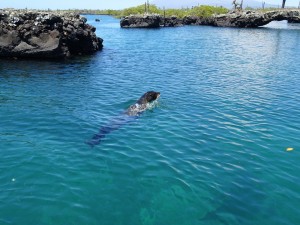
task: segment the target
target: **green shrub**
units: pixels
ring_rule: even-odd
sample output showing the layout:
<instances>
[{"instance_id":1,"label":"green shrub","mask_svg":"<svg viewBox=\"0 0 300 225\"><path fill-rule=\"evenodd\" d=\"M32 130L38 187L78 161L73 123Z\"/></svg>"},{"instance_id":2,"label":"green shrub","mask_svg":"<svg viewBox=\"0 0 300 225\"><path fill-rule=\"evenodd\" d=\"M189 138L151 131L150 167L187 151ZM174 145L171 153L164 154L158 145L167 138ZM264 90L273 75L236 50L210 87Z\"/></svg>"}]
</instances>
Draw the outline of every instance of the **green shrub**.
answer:
<instances>
[{"instance_id":1,"label":"green shrub","mask_svg":"<svg viewBox=\"0 0 300 225\"><path fill-rule=\"evenodd\" d=\"M190 12L190 15L194 16L203 17L209 17L213 15L214 14L223 14L228 13L228 9L222 7L218 7L202 5L201 6L197 6L192 8Z\"/></svg>"},{"instance_id":2,"label":"green shrub","mask_svg":"<svg viewBox=\"0 0 300 225\"><path fill-rule=\"evenodd\" d=\"M171 16L178 16L176 17L182 18L186 16L191 16L208 17L212 16L214 14L223 14L228 12L228 9L222 7L206 6L205 5L193 7L194 8L170 9L165 9L167 10L160 9L155 5L150 3L149 8L149 13L153 13L162 15ZM107 10L109 14L119 18L131 15L140 14L144 14L145 12L145 4L134 7L127 8L123 10Z\"/></svg>"},{"instance_id":3,"label":"green shrub","mask_svg":"<svg viewBox=\"0 0 300 225\"><path fill-rule=\"evenodd\" d=\"M145 4L143 4L135 7L125 8L125 9L112 12L111 16L112 15L119 18L131 15L142 14L144 14L146 12L145 10ZM150 3L149 7L149 13L155 13L159 14L161 12L155 5L151 4ZM147 11L148 9L148 8L146 8Z\"/></svg>"}]
</instances>

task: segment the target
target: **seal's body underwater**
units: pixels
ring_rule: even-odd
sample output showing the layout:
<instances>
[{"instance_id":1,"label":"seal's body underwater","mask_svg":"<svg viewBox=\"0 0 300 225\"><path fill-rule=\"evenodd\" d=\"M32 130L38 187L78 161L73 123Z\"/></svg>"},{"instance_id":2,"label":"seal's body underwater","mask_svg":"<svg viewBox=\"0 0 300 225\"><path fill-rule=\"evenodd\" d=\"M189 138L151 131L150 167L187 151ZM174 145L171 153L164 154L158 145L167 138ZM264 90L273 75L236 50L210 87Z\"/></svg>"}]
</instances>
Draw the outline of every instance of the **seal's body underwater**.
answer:
<instances>
[{"instance_id":1,"label":"seal's body underwater","mask_svg":"<svg viewBox=\"0 0 300 225\"><path fill-rule=\"evenodd\" d=\"M86 142L88 144L92 147L93 147L101 142L101 141L106 135L119 128L123 125L132 121L138 116L146 110L148 109L150 103L158 99L161 93L152 91L148 91L134 104L129 107L125 112L105 126L101 127L98 133L93 136L91 140Z\"/></svg>"}]
</instances>

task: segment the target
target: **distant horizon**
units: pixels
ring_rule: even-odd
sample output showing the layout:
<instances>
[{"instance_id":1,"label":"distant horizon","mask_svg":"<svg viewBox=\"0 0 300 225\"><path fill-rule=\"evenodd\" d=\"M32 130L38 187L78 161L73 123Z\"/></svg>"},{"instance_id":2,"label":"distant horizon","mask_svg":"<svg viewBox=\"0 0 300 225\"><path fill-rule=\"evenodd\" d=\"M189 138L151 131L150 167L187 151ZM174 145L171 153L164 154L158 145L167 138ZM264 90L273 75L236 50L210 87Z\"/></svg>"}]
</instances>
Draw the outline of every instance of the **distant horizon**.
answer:
<instances>
[{"instance_id":1,"label":"distant horizon","mask_svg":"<svg viewBox=\"0 0 300 225\"><path fill-rule=\"evenodd\" d=\"M71 2L70 0L60 1L62 0L46 0L42 1L32 0L29 2L25 2L22 0L2 0L0 3L0 8L28 9L36 9L45 10L49 9L54 10L58 9L60 10L75 9L84 10L82 9L93 10L106 10L104 9L120 10L125 8L137 6L145 3L148 0L132 0L129 2L125 2L122 0L110 0L109 2L101 0L96 4L94 0L76 1L76 0ZM299 0L286 0L286 7L298 7L299 3ZM281 5L283 0L265 0L266 4L277 5ZM244 0L244 5L247 5L247 0ZM152 4L153 0L149 0L150 4ZM225 0L224 0L224 4L229 4ZM201 4L201 0L199 0L199 4ZM229 3L232 0L228 0ZM259 2L261 1L256 1Z\"/></svg>"}]
</instances>

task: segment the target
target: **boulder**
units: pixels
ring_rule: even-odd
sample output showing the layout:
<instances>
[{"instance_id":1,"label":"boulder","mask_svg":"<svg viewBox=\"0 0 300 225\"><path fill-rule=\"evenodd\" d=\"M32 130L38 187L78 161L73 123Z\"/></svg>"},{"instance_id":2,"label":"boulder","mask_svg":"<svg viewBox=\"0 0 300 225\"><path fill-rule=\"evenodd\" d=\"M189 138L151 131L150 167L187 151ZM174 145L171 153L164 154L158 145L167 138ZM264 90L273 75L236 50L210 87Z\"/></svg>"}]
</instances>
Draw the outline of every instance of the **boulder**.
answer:
<instances>
[{"instance_id":1,"label":"boulder","mask_svg":"<svg viewBox=\"0 0 300 225\"><path fill-rule=\"evenodd\" d=\"M121 27L124 28L156 28L160 27L160 23L161 19L160 15L156 14L153 14L149 15L131 15L121 19L120 24Z\"/></svg>"},{"instance_id":2,"label":"boulder","mask_svg":"<svg viewBox=\"0 0 300 225\"><path fill-rule=\"evenodd\" d=\"M160 17L160 26L167 27L176 27L185 25L183 23L183 19L179 18L176 17L176 16L173 16L169 17Z\"/></svg>"},{"instance_id":3,"label":"boulder","mask_svg":"<svg viewBox=\"0 0 300 225\"><path fill-rule=\"evenodd\" d=\"M103 48L102 39L96 36L94 27L86 23L86 19L77 14L64 14L45 12L26 12L9 10L11 11L0 11L0 57L27 58L36 58L41 59L50 58L52 59L69 57L74 55L91 54Z\"/></svg>"},{"instance_id":4,"label":"boulder","mask_svg":"<svg viewBox=\"0 0 300 225\"><path fill-rule=\"evenodd\" d=\"M197 20L200 18L196 16L187 16L183 18L183 24L188 25L197 25Z\"/></svg>"}]
</instances>

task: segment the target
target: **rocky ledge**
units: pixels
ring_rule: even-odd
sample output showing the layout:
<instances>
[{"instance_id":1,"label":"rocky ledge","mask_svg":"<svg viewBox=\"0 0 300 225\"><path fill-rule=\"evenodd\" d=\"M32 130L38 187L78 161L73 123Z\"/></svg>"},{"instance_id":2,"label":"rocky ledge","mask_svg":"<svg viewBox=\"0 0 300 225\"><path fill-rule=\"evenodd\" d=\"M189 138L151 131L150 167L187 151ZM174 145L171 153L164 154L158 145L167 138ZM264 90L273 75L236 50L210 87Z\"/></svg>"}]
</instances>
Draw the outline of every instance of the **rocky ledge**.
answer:
<instances>
[{"instance_id":1,"label":"rocky ledge","mask_svg":"<svg viewBox=\"0 0 300 225\"><path fill-rule=\"evenodd\" d=\"M123 28L148 28L169 27L177 27L187 25L214 25L214 22L213 17L205 18L198 17L194 16L189 16L182 18L178 18L175 16L166 17L156 14L148 14L144 15L132 15L122 18L120 22L120 26Z\"/></svg>"},{"instance_id":2,"label":"rocky ledge","mask_svg":"<svg viewBox=\"0 0 300 225\"><path fill-rule=\"evenodd\" d=\"M156 14L152 15L132 15L121 19L120 24L121 28L146 28L169 27L173 27L187 25L206 25L224 27L257 27L265 25L273 21L287 20L291 23L300 23L300 10L277 10L275 11L271 11L264 13L256 11L234 11L227 14L216 15L206 18L191 16L184 17L183 19L178 18L175 16L169 17L165 17Z\"/></svg>"},{"instance_id":3,"label":"rocky ledge","mask_svg":"<svg viewBox=\"0 0 300 225\"><path fill-rule=\"evenodd\" d=\"M103 48L102 39L96 36L95 32L96 28L86 23L86 19L77 14L63 14L47 12L29 12L13 10L15 11L6 11L0 10L0 57L13 58L28 58L49 59L64 58L76 55L91 54Z\"/></svg>"},{"instance_id":4,"label":"rocky ledge","mask_svg":"<svg viewBox=\"0 0 300 225\"><path fill-rule=\"evenodd\" d=\"M277 21L288 20L288 22L295 22L295 23L300 21L300 10L275 10L277 11L273 11L265 12L265 13L253 11L237 12L232 12L227 14L215 16L213 19L213 25L217 26L234 27L251 27L253 28L265 25L273 21Z\"/></svg>"},{"instance_id":5,"label":"rocky ledge","mask_svg":"<svg viewBox=\"0 0 300 225\"><path fill-rule=\"evenodd\" d=\"M148 14L142 15L138 14L140 15L131 15L121 19L120 24L121 28L151 28L166 27L170 27L183 26L183 20L175 16L169 17L164 17L158 14Z\"/></svg>"},{"instance_id":6,"label":"rocky ledge","mask_svg":"<svg viewBox=\"0 0 300 225\"><path fill-rule=\"evenodd\" d=\"M160 27L160 25L162 18L159 14L152 14L150 15L131 15L121 19L120 24L121 27L124 28L155 28Z\"/></svg>"}]
</instances>

